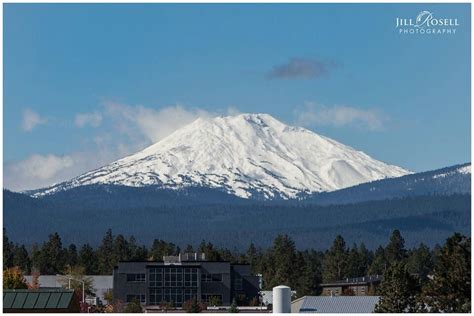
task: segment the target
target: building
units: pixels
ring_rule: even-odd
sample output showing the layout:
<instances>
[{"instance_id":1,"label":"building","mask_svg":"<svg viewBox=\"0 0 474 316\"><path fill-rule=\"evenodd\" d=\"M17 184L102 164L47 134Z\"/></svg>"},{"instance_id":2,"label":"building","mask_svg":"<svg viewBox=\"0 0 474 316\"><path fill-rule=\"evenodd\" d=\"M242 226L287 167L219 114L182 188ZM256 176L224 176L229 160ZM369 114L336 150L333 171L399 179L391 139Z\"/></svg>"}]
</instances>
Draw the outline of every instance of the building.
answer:
<instances>
[{"instance_id":1,"label":"building","mask_svg":"<svg viewBox=\"0 0 474 316\"><path fill-rule=\"evenodd\" d=\"M337 281L330 283L325 283L320 285L322 288L322 296L333 296L350 295L361 296L374 295L376 289L380 284L383 279L383 277L379 275L373 276L368 276L356 278L348 278L343 280Z\"/></svg>"},{"instance_id":2,"label":"building","mask_svg":"<svg viewBox=\"0 0 474 316\"><path fill-rule=\"evenodd\" d=\"M114 298L127 303L137 299L144 306L158 306L163 302L172 302L175 307L181 307L183 303L193 298L206 303L213 302L225 306L231 305L233 299L243 304L259 295L259 277L251 275L250 265L231 264L227 261L206 261L204 254L181 254L177 256L164 257L162 261L153 262L143 261L120 262L114 269L113 280L113 292Z\"/></svg>"},{"instance_id":3,"label":"building","mask_svg":"<svg viewBox=\"0 0 474 316\"><path fill-rule=\"evenodd\" d=\"M380 296L305 296L296 300L291 303L291 313L345 313L373 313L376 305L379 302Z\"/></svg>"},{"instance_id":4,"label":"building","mask_svg":"<svg viewBox=\"0 0 474 316\"><path fill-rule=\"evenodd\" d=\"M25 289L17 290L11 290L3 289L3 312L6 313L80 313L80 304L78 299L73 290L57 289L43 289L29 290Z\"/></svg>"},{"instance_id":5,"label":"building","mask_svg":"<svg viewBox=\"0 0 474 316\"><path fill-rule=\"evenodd\" d=\"M92 286L94 289L96 297L103 303L106 304L104 297L106 292L112 289L113 285L113 275L87 275L83 277L93 280L92 281ZM61 275L40 275L38 280L40 288L63 288L64 284L65 277ZM31 283L33 279L33 276L29 275L24 277L28 283ZM95 305L94 303L90 305Z\"/></svg>"}]
</instances>

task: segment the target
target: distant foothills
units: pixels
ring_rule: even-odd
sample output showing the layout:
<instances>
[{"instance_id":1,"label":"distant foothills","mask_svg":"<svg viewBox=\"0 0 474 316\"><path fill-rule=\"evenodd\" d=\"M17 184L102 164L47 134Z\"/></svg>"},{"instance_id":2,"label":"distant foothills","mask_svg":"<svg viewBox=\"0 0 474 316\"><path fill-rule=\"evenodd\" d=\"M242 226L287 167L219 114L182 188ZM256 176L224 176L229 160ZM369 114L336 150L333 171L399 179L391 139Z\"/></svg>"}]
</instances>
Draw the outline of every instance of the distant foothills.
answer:
<instances>
[{"instance_id":1,"label":"distant foothills","mask_svg":"<svg viewBox=\"0 0 474 316\"><path fill-rule=\"evenodd\" d=\"M51 232L58 232L66 243L99 245L103 231L110 227L115 232L126 235L134 235L140 242L149 243L158 238L178 244L196 245L203 239L210 241L220 247L243 250L252 242L257 246L268 247L278 234L288 234L299 249L327 249L338 234L343 235L348 244L363 242L371 250L387 242L393 229L398 229L406 238L408 247L418 246L421 242L431 247L442 243L455 232L470 235L471 203L471 167L469 163L431 171L378 180L330 192L322 192L289 199L276 199L242 198L219 189L202 186L188 186L172 189L156 185L134 187L122 185L102 184L83 185L38 196L38 191L18 193L4 190L4 225L11 239L29 247L47 238Z\"/></svg>"}]
</instances>

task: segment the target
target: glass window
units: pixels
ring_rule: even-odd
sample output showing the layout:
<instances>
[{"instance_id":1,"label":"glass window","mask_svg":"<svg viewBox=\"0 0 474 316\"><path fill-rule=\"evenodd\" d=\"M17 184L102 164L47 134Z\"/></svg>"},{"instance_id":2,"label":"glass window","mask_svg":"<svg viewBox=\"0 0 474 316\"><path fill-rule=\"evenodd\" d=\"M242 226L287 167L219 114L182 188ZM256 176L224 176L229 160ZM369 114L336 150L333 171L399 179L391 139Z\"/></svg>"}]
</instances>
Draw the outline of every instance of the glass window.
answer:
<instances>
[{"instance_id":1,"label":"glass window","mask_svg":"<svg viewBox=\"0 0 474 316\"><path fill-rule=\"evenodd\" d=\"M187 287L197 287L198 285L198 269L196 268L184 268L184 286Z\"/></svg>"},{"instance_id":2,"label":"glass window","mask_svg":"<svg viewBox=\"0 0 474 316\"><path fill-rule=\"evenodd\" d=\"M163 300L163 294L162 289L150 289L150 293L149 304L152 305L159 305Z\"/></svg>"},{"instance_id":3,"label":"glass window","mask_svg":"<svg viewBox=\"0 0 474 316\"><path fill-rule=\"evenodd\" d=\"M151 268L149 271L149 286L152 287L162 287L163 285L163 269L161 268Z\"/></svg>"}]
</instances>

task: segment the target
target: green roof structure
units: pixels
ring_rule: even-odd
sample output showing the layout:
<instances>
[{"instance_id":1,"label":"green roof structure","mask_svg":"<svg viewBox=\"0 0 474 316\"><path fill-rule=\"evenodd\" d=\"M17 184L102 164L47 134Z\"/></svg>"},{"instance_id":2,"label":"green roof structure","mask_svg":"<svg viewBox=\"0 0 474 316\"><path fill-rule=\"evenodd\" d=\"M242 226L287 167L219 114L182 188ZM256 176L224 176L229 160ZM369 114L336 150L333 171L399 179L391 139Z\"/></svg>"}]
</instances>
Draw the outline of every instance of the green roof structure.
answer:
<instances>
[{"instance_id":1,"label":"green roof structure","mask_svg":"<svg viewBox=\"0 0 474 316\"><path fill-rule=\"evenodd\" d=\"M80 312L80 304L73 290L59 289L25 289L11 290L3 289L3 312L17 312L33 313L37 312L44 313L49 313L53 312L61 313Z\"/></svg>"}]
</instances>

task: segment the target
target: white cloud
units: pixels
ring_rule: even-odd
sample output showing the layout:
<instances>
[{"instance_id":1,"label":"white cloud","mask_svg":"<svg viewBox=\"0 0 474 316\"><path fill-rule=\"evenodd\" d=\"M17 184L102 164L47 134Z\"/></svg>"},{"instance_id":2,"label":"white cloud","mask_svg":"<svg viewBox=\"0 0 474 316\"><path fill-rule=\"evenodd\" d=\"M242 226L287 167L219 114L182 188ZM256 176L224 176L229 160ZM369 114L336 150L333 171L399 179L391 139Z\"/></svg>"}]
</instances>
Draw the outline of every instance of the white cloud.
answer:
<instances>
[{"instance_id":1,"label":"white cloud","mask_svg":"<svg viewBox=\"0 0 474 316\"><path fill-rule=\"evenodd\" d=\"M367 129L373 131L382 130L387 117L380 111L376 109L364 109L348 106L340 106L338 105L330 107L313 103L307 103L304 108L295 110L296 120L296 125L305 126L331 126L335 127L354 126Z\"/></svg>"},{"instance_id":2,"label":"white cloud","mask_svg":"<svg viewBox=\"0 0 474 316\"><path fill-rule=\"evenodd\" d=\"M102 116L101 113L97 112L94 112L90 113L82 113L76 114L75 119L75 125L78 127L83 127L87 125L89 125L93 127L97 127L101 124L102 120Z\"/></svg>"},{"instance_id":3,"label":"white cloud","mask_svg":"<svg viewBox=\"0 0 474 316\"><path fill-rule=\"evenodd\" d=\"M111 102L105 104L107 116L111 117L115 122L118 129L122 132L133 138L144 136L148 142L156 142L162 139L178 129L192 122L200 117L210 117L216 114L200 109L188 109L179 105L162 108L157 110L139 105L137 106L132 106Z\"/></svg>"},{"instance_id":4,"label":"white cloud","mask_svg":"<svg viewBox=\"0 0 474 316\"><path fill-rule=\"evenodd\" d=\"M23 131L29 132L33 130L37 125L45 124L47 121L47 119L42 117L36 112L28 108L23 110L22 115L22 127Z\"/></svg>"}]
</instances>

